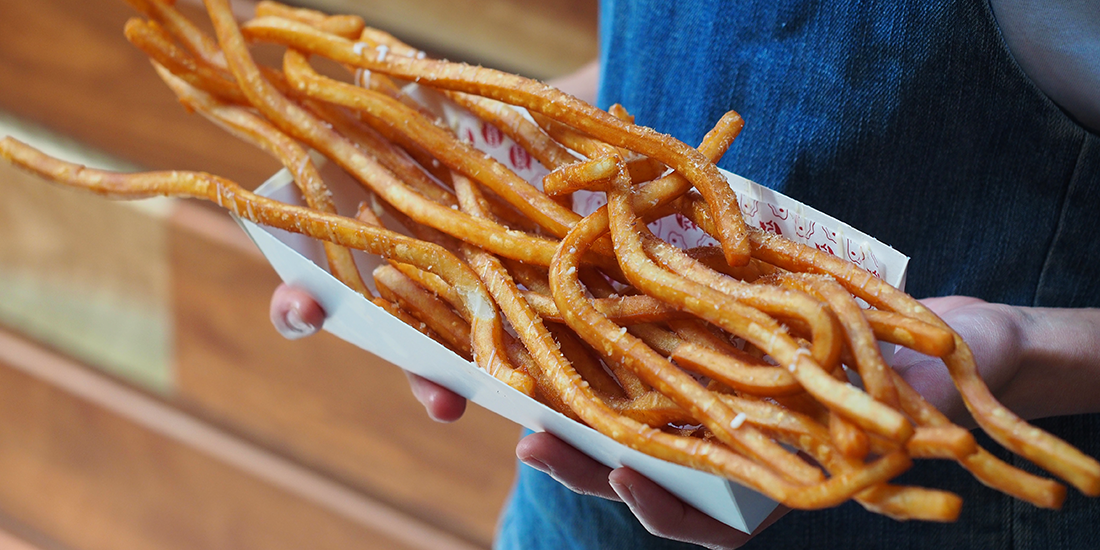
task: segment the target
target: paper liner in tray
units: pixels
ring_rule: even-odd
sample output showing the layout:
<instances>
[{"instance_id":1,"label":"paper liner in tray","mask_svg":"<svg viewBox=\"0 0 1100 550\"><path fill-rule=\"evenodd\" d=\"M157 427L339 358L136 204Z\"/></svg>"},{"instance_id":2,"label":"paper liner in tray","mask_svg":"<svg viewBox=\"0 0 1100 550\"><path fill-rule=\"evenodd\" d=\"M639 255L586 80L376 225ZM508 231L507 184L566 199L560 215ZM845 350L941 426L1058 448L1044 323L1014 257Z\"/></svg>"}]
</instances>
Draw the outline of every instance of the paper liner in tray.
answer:
<instances>
[{"instance_id":1,"label":"paper liner in tray","mask_svg":"<svg viewBox=\"0 0 1100 550\"><path fill-rule=\"evenodd\" d=\"M752 532L777 504L756 492L721 478L644 455L560 414L509 387L472 364L383 311L329 275L319 241L238 220L284 281L305 289L315 297L327 313L324 329L402 368L439 383L483 407L535 431L548 431L610 467L628 466L640 472L700 510L741 531ZM849 259L898 287L903 284L908 258L891 248L820 212L728 172L724 172L739 198L747 222ZM446 116L455 132L535 182L544 172L496 130L460 113ZM367 199L361 188L343 173L329 166L322 171L335 197L339 213L353 217L360 202ZM704 234L682 217L669 217L652 225L657 234L668 241L688 247L708 242ZM284 169L257 189L258 194L292 204L303 203L290 175ZM381 260L356 251L356 260L367 284L373 286L370 274ZM602 201L602 194L578 195L578 212L588 213ZM400 228L396 222L384 219L390 229Z\"/></svg>"}]
</instances>

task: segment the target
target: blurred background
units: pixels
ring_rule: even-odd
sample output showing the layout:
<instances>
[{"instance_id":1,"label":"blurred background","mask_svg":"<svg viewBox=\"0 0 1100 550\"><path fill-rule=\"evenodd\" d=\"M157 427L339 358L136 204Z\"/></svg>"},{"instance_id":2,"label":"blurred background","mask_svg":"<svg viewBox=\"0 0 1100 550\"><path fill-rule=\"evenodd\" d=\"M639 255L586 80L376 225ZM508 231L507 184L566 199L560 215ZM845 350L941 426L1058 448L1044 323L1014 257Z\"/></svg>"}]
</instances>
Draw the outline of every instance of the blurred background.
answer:
<instances>
[{"instance_id":1,"label":"blurred background","mask_svg":"<svg viewBox=\"0 0 1100 550\"><path fill-rule=\"evenodd\" d=\"M487 548L512 479L518 427L473 405L456 425L439 425L428 420L397 369L326 334L291 343L278 336L267 319L268 299L279 280L237 226L219 210L193 201L165 200L118 203L49 186L37 179L0 165L0 550L15 549ZM276 162L181 108L142 55L122 37L123 23L135 13L121 0L0 0L0 135L13 135L63 158L106 169L203 169L255 187L278 169ZM434 55L481 64L544 79L568 73L596 56L596 3L591 0L309 0L290 3L337 13L353 13ZM198 0L177 0L182 12L209 27ZM252 3L243 0L236 7L247 17Z\"/></svg>"}]
</instances>

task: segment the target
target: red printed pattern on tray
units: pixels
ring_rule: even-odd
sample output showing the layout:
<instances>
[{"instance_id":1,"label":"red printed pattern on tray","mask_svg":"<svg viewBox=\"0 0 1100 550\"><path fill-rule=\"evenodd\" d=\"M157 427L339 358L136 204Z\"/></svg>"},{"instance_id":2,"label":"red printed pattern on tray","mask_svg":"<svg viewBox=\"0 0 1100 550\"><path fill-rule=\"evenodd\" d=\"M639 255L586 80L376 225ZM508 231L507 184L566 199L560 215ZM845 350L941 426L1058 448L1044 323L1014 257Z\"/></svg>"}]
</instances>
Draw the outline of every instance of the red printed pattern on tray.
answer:
<instances>
[{"instance_id":1,"label":"red printed pattern on tray","mask_svg":"<svg viewBox=\"0 0 1100 550\"><path fill-rule=\"evenodd\" d=\"M834 230L818 222L783 208L740 195L739 204L744 218L747 224L818 249L847 260L881 278L884 273L884 267L867 244L840 235ZM653 233L672 244L685 249L702 246L711 246L719 244L681 213L651 222L649 226ZM604 194L592 192L580 192L574 195L574 209L582 215L588 215L607 203Z\"/></svg>"},{"instance_id":2,"label":"red printed pattern on tray","mask_svg":"<svg viewBox=\"0 0 1100 550\"><path fill-rule=\"evenodd\" d=\"M884 276L884 267L866 242L857 242L820 223L778 206L739 194L739 204L746 223L847 260L880 278ZM447 118L455 132L460 138L488 154L540 189L542 178L549 172L525 150L506 136L497 128L458 108L456 112L451 112ZM652 222L649 226L655 235L681 248L717 245L716 241L680 213ZM589 215L607 202L603 193L581 191L574 194L574 210L583 215Z\"/></svg>"},{"instance_id":3,"label":"red printed pattern on tray","mask_svg":"<svg viewBox=\"0 0 1100 550\"><path fill-rule=\"evenodd\" d=\"M456 135L464 141L472 145L513 170L517 175L541 188L541 179L549 172L523 148L508 137L499 129L472 116L472 115L453 118L452 122Z\"/></svg>"}]
</instances>

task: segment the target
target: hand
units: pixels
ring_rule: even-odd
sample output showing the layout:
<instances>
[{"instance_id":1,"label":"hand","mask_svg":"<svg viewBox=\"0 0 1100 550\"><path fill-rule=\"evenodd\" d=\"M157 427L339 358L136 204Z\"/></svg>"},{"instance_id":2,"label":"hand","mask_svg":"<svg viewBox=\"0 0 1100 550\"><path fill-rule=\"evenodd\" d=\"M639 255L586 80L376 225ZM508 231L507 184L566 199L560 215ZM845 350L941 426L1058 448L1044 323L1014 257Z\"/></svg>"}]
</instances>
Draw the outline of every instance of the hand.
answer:
<instances>
[{"instance_id":1,"label":"hand","mask_svg":"<svg viewBox=\"0 0 1100 550\"><path fill-rule=\"evenodd\" d=\"M990 303L974 298L951 296L922 300L960 335L972 350L980 374L995 397L1011 411L1028 420L1054 416L1100 412L1100 352L1100 310L1017 307ZM942 361L908 350L901 350L895 357L894 366L916 390L949 417L965 426L975 427Z\"/></svg>"},{"instance_id":2,"label":"hand","mask_svg":"<svg viewBox=\"0 0 1100 550\"><path fill-rule=\"evenodd\" d=\"M323 324L326 315L320 305L305 291L282 283L273 294L270 307L270 320L280 334L289 339L302 338L316 333ZM428 380L411 373L406 372L413 395L424 406L429 417L439 422L452 422L457 420L463 415L466 405L466 399Z\"/></svg>"},{"instance_id":3,"label":"hand","mask_svg":"<svg viewBox=\"0 0 1100 550\"><path fill-rule=\"evenodd\" d=\"M750 535L729 527L692 507L637 472L627 468L610 469L548 433L535 433L521 440L516 448L517 456L525 464L546 473L576 493L624 502L650 533L660 537L697 544L714 549L730 549L740 547L758 533L788 512L787 508L780 506Z\"/></svg>"},{"instance_id":4,"label":"hand","mask_svg":"<svg viewBox=\"0 0 1100 550\"><path fill-rule=\"evenodd\" d=\"M960 335L973 351L980 374L994 395L998 395L1020 369L1021 341L1016 313L1011 306L988 303L976 298L957 296L923 299L923 304L939 316ZM954 385L942 360L926 356L908 349L899 349L893 360L893 366L924 398L954 421L972 429L976 424L967 411L959 393Z\"/></svg>"}]
</instances>

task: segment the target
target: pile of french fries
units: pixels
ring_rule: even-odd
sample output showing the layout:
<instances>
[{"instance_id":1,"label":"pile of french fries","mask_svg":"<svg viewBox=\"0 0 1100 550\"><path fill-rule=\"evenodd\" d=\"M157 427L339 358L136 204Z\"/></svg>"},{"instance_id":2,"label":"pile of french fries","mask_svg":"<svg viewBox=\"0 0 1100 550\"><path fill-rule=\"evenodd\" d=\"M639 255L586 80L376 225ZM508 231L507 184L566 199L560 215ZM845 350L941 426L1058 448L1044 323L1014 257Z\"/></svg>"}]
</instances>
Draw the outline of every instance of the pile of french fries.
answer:
<instances>
[{"instance_id":1,"label":"pile of french fries","mask_svg":"<svg viewBox=\"0 0 1100 550\"><path fill-rule=\"evenodd\" d=\"M0 157L59 183L122 199L164 195L209 199L243 218L323 240L331 273L349 287L512 387L634 449L739 482L793 508L816 509L855 499L869 510L901 519L956 520L962 501L947 491L888 484L917 458L954 459L985 484L1041 507L1058 508L1066 495L1062 484L1017 470L977 446L971 434L938 412L885 363L877 345L881 340L942 358L975 421L994 439L1090 496L1100 495L1100 463L1055 437L1029 425L998 403L981 380L966 343L923 304L843 259L745 225L734 194L714 164L741 130L742 119L732 111L720 120L697 149L641 126L618 105L606 112L536 81L484 68L435 60L350 16L333 16L261 1L255 19L239 25L225 0L205 1L218 37L208 37L164 0L127 0L144 16L127 22L126 37L151 58L155 69L185 106L273 155L291 172L308 206L292 206L259 196L224 178L196 172L107 173L65 163L9 138L0 141ZM549 170L541 190L460 138L402 89L407 82L430 88L498 128ZM340 216L308 149L325 156L360 182L373 198L354 218ZM721 244L684 251L654 236L645 223L672 214L686 216ZM282 70L258 66L249 53L249 41L285 45ZM609 204L584 218L570 209L570 195L580 190L605 192ZM372 274L378 295L364 282L349 249L365 250L388 260ZM348 82L319 75L310 64L311 56L324 56L348 68ZM404 233L382 227L382 212L403 225ZM848 383L848 370L858 376L862 389Z\"/></svg>"}]
</instances>

